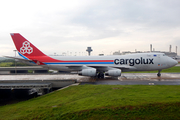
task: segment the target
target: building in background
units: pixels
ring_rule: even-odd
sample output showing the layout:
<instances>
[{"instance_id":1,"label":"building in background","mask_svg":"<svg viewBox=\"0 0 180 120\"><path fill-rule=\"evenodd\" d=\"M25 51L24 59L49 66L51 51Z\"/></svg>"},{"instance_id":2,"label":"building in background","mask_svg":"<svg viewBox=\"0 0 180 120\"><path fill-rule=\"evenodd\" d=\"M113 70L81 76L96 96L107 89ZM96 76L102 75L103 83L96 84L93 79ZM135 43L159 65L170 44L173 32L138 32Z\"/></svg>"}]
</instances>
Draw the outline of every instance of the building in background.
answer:
<instances>
[{"instance_id":1,"label":"building in background","mask_svg":"<svg viewBox=\"0 0 180 120\"><path fill-rule=\"evenodd\" d=\"M170 52L164 51L156 51L154 50L156 49L152 48L152 44L150 44L150 51L136 51L135 49L135 52L127 51L122 51L124 52L117 51L112 54L115 55L123 55L127 54L140 53L148 53L153 52L160 53L164 53L168 56L174 58L177 56L177 45L176 48L176 52L173 52L171 51L172 47L170 44L169 51Z\"/></svg>"},{"instance_id":2,"label":"building in background","mask_svg":"<svg viewBox=\"0 0 180 120\"><path fill-rule=\"evenodd\" d=\"M91 47L87 47L87 49L86 52L87 50L89 57L90 55L90 54L93 50L92 51Z\"/></svg>"}]
</instances>

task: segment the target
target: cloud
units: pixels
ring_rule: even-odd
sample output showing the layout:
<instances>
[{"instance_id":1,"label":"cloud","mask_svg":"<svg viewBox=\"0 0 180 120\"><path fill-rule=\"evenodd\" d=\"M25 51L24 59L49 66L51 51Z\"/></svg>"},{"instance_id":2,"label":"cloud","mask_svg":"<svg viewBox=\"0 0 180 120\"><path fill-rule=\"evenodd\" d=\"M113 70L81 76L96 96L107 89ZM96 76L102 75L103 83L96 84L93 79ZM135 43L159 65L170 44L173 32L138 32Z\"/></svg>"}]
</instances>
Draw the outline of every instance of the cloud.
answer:
<instances>
[{"instance_id":1,"label":"cloud","mask_svg":"<svg viewBox=\"0 0 180 120\"><path fill-rule=\"evenodd\" d=\"M158 50L167 50L167 47L171 44L174 46L179 44L178 40L180 37L179 33L180 31L180 6L180 1L176 0L150 0L138 0L134 1L130 0L90 0L92 1L84 0L68 0L64 1L52 0L51 1L43 0L34 1L36 0L27 1L19 0L15 1L11 0L1 2L0 7L0 14L1 18L0 27L1 25L0 32L1 32L0 39L1 45L8 46L10 48L14 48L9 35L10 32L19 32L25 37L48 54L54 53L54 51L76 51L83 51L88 46L92 46L94 50L93 53L97 55L99 53L103 51L109 53L116 50L127 51L134 51L135 49L144 51L149 50L149 44L152 44Z\"/></svg>"}]
</instances>

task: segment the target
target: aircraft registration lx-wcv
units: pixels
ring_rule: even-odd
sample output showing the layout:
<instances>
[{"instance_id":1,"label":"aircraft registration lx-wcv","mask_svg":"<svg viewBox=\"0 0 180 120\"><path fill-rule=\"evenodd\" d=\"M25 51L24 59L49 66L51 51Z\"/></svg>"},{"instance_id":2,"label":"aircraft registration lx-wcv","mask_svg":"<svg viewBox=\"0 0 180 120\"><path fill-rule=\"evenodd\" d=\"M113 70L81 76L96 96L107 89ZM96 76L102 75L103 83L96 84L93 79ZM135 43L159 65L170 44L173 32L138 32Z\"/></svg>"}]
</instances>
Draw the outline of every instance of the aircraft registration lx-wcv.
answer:
<instances>
[{"instance_id":1,"label":"aircraft registration lx-wcv","mask_svg":"<svg viewBox=\"0 0 180 120\"><path fill-rule=\"evenodd\" d=\"M50 69L65 71L78 71L80 75L94 77L100 78L104 78L105 75L110 76L116 77L121 76L121 72L126 71L148 71L157 70L159 71L157 75L161 77L160 71L163 69L169 68L175 66L178 62L175 60L167 56L163 53L140 53L124 55L112 56L55 56L51 57L46 55L37 48L31 43L18 33L11 33L11 36L18 52L22 59L18 58L14 58L17 59L24 60L29 62L33 62L35 64L40 65L43 67L47 67Z\"/></svg>"}]
</instances>

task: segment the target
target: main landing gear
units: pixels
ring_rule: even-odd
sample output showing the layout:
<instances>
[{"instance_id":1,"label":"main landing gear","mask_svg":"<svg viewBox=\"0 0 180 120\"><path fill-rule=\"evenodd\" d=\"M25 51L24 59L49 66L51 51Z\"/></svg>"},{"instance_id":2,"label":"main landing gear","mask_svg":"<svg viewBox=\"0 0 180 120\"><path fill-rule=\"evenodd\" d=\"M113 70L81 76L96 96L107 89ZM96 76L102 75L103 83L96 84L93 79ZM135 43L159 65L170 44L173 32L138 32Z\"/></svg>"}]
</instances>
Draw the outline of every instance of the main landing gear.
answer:
<instances>
[{"instance_id":1,"label":"main landing gear","mask_svg":"<svg viewBox=\"0 0 180 120\"><path fill-rule=\"evenodd\" d=\"M160 74L161 70L159 70L157 76L160 77L161 77L161 72Z\"/></svg>"},{"instance_id":2,"label":"main landing gear","mask_svg":"<svg viewBox=\"0 0 180 120\"><path fill-rule=\"evenodd\" d=\"M97 78L105 79L104 78L104 72L98 72L97 74Z\"/></svg>"}]
</instances>

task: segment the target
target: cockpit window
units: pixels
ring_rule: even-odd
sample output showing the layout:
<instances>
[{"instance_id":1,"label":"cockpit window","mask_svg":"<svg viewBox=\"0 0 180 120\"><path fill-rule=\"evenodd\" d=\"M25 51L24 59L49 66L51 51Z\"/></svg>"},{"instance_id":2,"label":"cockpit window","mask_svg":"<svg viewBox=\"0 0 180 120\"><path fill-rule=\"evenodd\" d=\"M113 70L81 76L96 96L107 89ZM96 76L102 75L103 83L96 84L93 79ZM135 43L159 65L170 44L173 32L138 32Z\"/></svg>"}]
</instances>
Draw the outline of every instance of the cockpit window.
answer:
<instances>
[{"instance_id":1,"label":"cockpit window","mask_svg":"<svg viewBox=\"0 0 180 120\"><path fill-rule=\"evenodd\" d=\"M166 56L164 53L163 56Z\"/></svg>"}]
</instances>

